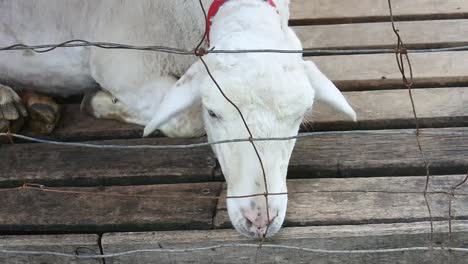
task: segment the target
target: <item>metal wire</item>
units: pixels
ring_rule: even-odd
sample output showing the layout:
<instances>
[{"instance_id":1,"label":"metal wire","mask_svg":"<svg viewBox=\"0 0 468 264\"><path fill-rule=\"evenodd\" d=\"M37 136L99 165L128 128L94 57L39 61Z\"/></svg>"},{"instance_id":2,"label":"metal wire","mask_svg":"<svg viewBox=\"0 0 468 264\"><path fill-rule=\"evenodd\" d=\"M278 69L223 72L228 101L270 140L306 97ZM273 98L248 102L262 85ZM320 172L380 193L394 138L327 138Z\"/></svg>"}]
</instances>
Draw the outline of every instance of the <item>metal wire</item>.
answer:
<instances>
[{"instance_id":1,"label":"metal wire","mask_svg":"<svg viewBox=\"0 0 468 264\"><path fill-rule=\"evenodd\" d=\"M201 53L199 53L202 48L200 43L194 50L181 49L173 47L163 46L142 46L108 42L96 42L80 39L73 39L61 43L53 44L30 45L22 44L15 44L8 46L0 47L0 51L15 51L30 50L39 53L43 53L50 52L59 48L88 47L94 47L104 49L126 50L149 51L185 55L191 55L198 56L201 54L229 54L252 53L267 53L300 54L307 56L344 55L360 55L386 53L395 53L395 49L388 48L350 49L310 49L296 50L274 49L246 49L232 50L218 49L214 48L209 50L205 50ZM461 46L438 48L423 48L407 49L407 53L428 53L454 51L468 51L468 45L461 45Z\"/></svg>"},{"instance_id":2,"label":"metal wire","mask_svg":"<svg viewBox=\"0 0 468 264\"><path fill-rule=\"evenodd\" d=\"M52 188L42 184L34 183L26 183L18 187L12 188L0 188L0 192L33 191L38 191L48 193L82 195L109 197L147 198L176 199L180 199L180 196L176 195L148 195L128 194L124 194L113 192L101 191L97 192L93 191L80 191L70 190L66 188ZM376 190L361 190L358 189L354 190L314 190L272 193L268 193L268 196L280 196L296 194L308 194L321 193L325 194L330 193L339 193L350 194L355 193L368 194L372 193L379 194L413 194L415 195L424 194L424 191L398 191ZM457 191L452 189L445 191L441 190L427 191L427 195L446 195L450 197L459 196L468 196L468 192L455 192ZM217 200L225 196L213 195L205 194L207 195L185 195L184 198L189 199ZM255 194L236 196L226 196L225 199L239 199L264 196L264 193ZM451 215L448 219L452 219Z\"/></svg>"},{"instance_id":3,"label":"metal wire","mask_svg":"<svg viewBox=\"0 0 468 264\"><path fill-rule=\"evenodd\" d=\"M191 252L210 251L218 249L235 247L239 248L258 248L258 244L224 244L212 246L194 248L176 249L164 249L160 248L156 249L145 249L128 251L110 254L83 255L75 254L71 254L49 251L32 251L10 250L0 250L0 253L6 254L23 255L46 255L77 259L106 259L138 254L145 253L182 253ZM262 248L282 249L302 251L307 252L321 254L375 254L417 251L443 251L468 253L468 248L444 247L410 247L402 248L380 249L352 250L333 250L303 247L271 244L263 244Z\"/></svg>"},{"instance_id":4,"label":"metal wire","mask_svg":"<svg viewBox=\"0 0 468 264\"><path fill-rule=\"evenodd\" d=\"M51 145L56 145L70 147L75 147L95 149L109 149L140 150L149 149L158 150L181 149L189 149L207 147L214 145L234 143L245 142L280 141L284 141L329 135L390 135L399 134L416 135L415 130L400 130L396 131L392 130L354 130L352 131L335 131L315 132L301 133L295 136L285 137L250 138L245 138L198 143L187 144L167 145L126 145L85 143L71 142L63 142L38 138L12 133L0 133L0 137L15 138L31 142L46 144ZM468 136L468 132L442 131L420 130L420 135L431 136Z\"/></svg>"},{"instance_id":5,"label":"metal wire","mask_svg":"<svg viewBox=\"0 0 468 264\"><path fill-rule=\"evenodd\" d=\"M416 142L421 156L423 160L426 173L426 180L424 188L424 197L430 220L431 232L431 245L433 242L433 235L434 227L433 222L432 211L428 200L427 193L430 180L430 174L429 165L421 143L420 137L420 127L419 120L412 91L414 83L413 72L411 61L404 43L398 30L395 25L392 7L392 1L388 0L388 4L392 29L397 38L397 43L395 51L395 55L397 64L403 80L403 84L408 90L410 100L413 112L416 128ZM409 79L406 75L405 66L405 60L407 64L409 72Z\"/></svg>"},{"instance_id":6,"label":"metal wire","mask_svg":"<svg viewBox=\"0 0 468 264\"><path fill-rule=\"evenodd\" d=\"M266 230L264 234L263 233L263 238L266 238L270 224L271 224L270 219L269 205L268 198L269 191L268 190L268 186L267 177L263 161L257 148L257 147L252 139L254 138L253 134L242 112L238 106L226 95L221 87L214 77L204 59L200 56L199 58L206 70L209 76L215 85L226 101L227 101L235 108L239 115L241 119L243 124L247 131L249 135L249 140L259 162L262 173L264 183L265 193L264 195L266 204L266 213L268 221ZM263 243L263 241L260 245L260 248Z\"/></svg>"},{"instance_id":7,"label":"metal wire","mask_svg":"<svg viewBox=\"0 0 468 264\"><path fill-rule=\"evenodd\" d=\"M451 194L452 193L449 197L449 238L451 241L452 237L452 230L453 210L452 206L453 200L454 199L456 195L460 195L456 193L456 190L461 187L468 182L468 172L466 176L460 183L459 183L453 186L451 190Z\"/></svg>"}]
</instances>

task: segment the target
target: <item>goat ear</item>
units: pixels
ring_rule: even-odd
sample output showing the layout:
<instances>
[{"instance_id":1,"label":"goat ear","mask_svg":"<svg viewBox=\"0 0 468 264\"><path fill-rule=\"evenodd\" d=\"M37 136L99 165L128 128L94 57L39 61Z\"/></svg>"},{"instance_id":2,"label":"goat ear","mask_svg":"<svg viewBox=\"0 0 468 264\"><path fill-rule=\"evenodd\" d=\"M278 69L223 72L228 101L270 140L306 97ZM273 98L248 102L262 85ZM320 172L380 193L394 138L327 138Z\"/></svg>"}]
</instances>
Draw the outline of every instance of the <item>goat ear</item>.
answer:
<instances>
[{"instance_id":1,"label":"goat ear","mask_svg":"<svg viewBox=\"0 0 468 264\"><path fill-rule=\"evenodd\" d=\"M313 62L309 61L304 61L304 68L310 83L312 87L315 91L315 96L316 100L317 100L330 105L335 109L345 114L354 121L358 120L357 119L356 113L336 86L319 70Z\"/></svg>"},{"instance_id":2,"label":"goat ear","mask_svg":"<svg viewBox=\"0 0 468 264\"><path fill-rule=\"evenodd\" d=\"M199 62L195 62L188 70L165 95L157 110L155 115L149 123L145 126L143 135L144 137L148 136L162 125L188 108L193 105L196 101L200 99L200 91L199 86L205 75L203 65Z\"/></svg>"}]
</instances>

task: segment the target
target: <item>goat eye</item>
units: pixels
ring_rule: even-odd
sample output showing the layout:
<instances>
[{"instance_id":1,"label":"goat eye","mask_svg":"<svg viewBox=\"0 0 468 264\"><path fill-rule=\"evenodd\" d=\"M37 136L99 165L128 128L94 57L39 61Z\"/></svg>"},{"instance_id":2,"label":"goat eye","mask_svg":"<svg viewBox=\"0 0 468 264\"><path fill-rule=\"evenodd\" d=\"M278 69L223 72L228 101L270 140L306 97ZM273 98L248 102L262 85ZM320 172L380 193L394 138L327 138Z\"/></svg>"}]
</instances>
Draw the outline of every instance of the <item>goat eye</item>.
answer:
<instances>
[{"instance_id":1,"label":"goat eye","mask_svg":"<svg viewBox=\"0 0 468 264\"><path fill-rule=\"evenodd\" d=\"M208 110L208 115L209 113L210 117L214 118L218 118L219 117L215 114L217 113L215 113L211 110Z\"/></svg>"}]
</instances>

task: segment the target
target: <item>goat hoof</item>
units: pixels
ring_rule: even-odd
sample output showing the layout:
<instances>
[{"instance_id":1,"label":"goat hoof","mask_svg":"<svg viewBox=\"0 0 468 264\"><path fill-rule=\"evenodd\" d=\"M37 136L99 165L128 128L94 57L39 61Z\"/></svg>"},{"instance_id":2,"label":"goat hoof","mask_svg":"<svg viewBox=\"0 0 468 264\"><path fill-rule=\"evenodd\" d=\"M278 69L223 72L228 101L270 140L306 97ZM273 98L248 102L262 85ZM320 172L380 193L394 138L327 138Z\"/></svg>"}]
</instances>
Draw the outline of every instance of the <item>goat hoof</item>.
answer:
<instances>
[{"instance_id":1,"label":"goat hoof","mask_svg":"<svg viewBox=\"0 0 468 264\"><path fill-rule=\"evenodd\" d=\"M19 131L22 127L24 123L24 118L28 116L28 113L24 105L22 104L21 99L13 89L9 87L0 84L0 132L5 132L9 131L13 133Z\"/></svg>"},{"instance_id":2,"label":"goat hoof","mask_svg":"<svg viewBox=\"0 0 468 264\"><path fill-rule=\"evenodd\" d=\"M23 96L23 100L25 103L30 116L28 123L31 132L43 135L49 135L55 128L60 118L60 106L49 97L32 93L28 93Z\"/></svg>"}]
</instances>

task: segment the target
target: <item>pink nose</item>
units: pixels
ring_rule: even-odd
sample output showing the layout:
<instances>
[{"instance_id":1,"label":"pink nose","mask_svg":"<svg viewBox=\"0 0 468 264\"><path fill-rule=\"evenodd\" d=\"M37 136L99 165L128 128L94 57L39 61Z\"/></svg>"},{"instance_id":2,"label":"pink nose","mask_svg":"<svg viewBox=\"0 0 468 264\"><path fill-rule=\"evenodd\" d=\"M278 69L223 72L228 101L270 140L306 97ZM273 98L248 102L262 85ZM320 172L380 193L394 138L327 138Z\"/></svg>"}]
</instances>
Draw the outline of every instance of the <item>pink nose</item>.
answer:
<instances>
[{"instance_id":1,"label":"pink nose","mask_svg":"<svg viewBox=\"0 0 468 264\"><path fill-rule=\"evenodd\" d=\"M268 215L266 212L261 212L257 210L245 210L244 213L244 217L246 218L247 226L249 229L249 231L254 233L254 236L261 236L261 237L265 236L267 231L268 227L278 215L278 210L274 209L269 209ZM269 220L268 218L269 215Z\"/></svg>"}]
</instances>

